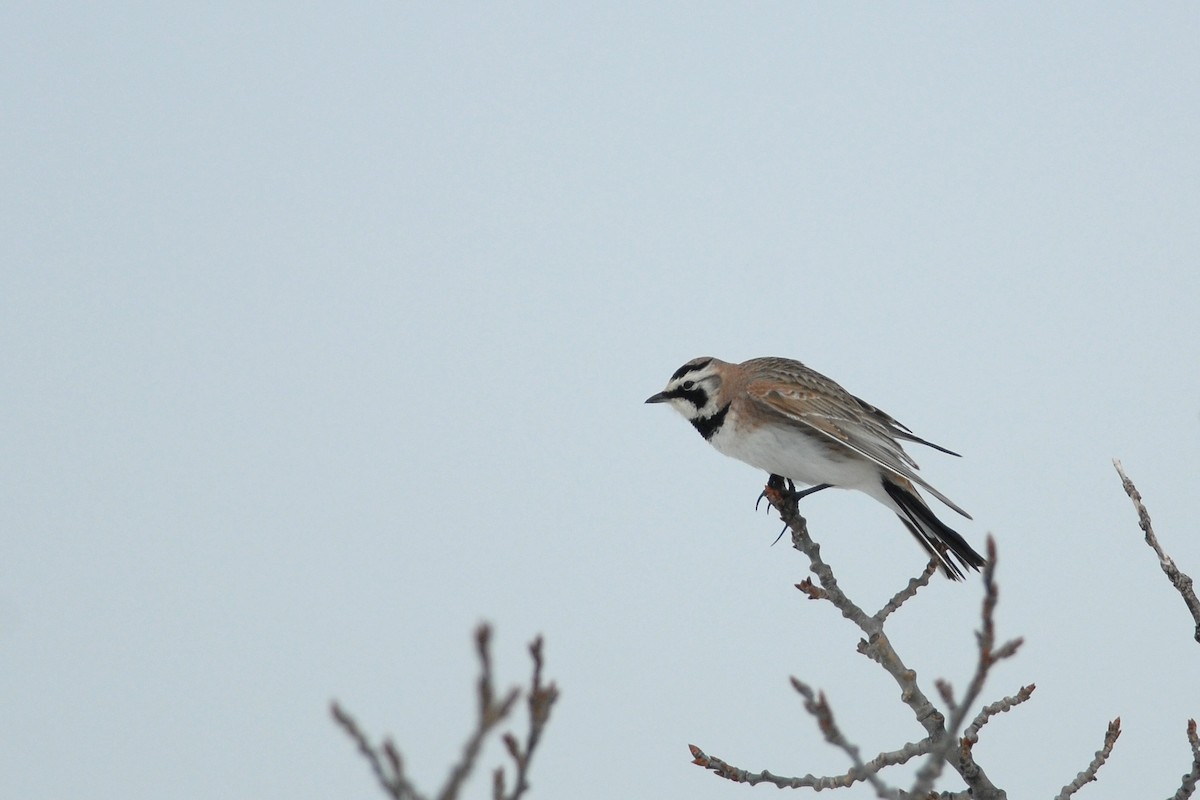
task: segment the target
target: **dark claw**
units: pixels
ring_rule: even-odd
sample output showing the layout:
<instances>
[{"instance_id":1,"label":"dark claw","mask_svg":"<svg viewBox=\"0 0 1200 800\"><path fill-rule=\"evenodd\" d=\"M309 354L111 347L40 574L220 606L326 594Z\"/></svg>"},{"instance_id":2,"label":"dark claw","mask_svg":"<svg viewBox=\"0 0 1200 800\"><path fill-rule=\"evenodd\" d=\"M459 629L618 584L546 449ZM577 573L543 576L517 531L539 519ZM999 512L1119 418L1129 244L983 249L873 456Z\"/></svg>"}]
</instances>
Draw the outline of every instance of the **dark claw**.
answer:
<instances>
[{"instance_id":1,"label":"dark claw","mask_svg":"<svg viewBox=\"0 0 1200 800\"><path fill-rule=\"evenodd\" d=\"M794 483L789 479L785 479L778 475L770 474L769 478L766 486L756 501L755 509L757 512L762 500L766 498L766 493L768 489L774 490L782 494L794 492ZM787 484L787 488L785 491L785 480Z\"/></svg>"},{"instance_id":2,"label":"dark claw","mask_svg":"<svg viewBox=\"0 0 1200 800\"><path fill-rule=\"evenodd\" d=\"M819 484L797 492L794 482L790 479L786 479L780 476L771 474L766 486L756 500L755 510L757 511L763 499L765 499L767 490L773 490L781 494L785 500L797 501L824 489L831 488L831 484Z\"/></svg>"},{"instance_id":3,"label":"dark claw","mask_svg":"<svg viewBox=\"0 0 1200 800\"><path fill-rule=\"evenodd\" d=\"M819 484L800 491L796 490L794 482L790 479L786 479L778 475L771 474L768 480L767 485L756 501L755 510L757 511L768 490L773 490L782 495L785 502L795 503L807 496L831 487L831 484ZM783 529L772 545L776 544L788 530L786 524Z\"/></svg>"}]
</instances>

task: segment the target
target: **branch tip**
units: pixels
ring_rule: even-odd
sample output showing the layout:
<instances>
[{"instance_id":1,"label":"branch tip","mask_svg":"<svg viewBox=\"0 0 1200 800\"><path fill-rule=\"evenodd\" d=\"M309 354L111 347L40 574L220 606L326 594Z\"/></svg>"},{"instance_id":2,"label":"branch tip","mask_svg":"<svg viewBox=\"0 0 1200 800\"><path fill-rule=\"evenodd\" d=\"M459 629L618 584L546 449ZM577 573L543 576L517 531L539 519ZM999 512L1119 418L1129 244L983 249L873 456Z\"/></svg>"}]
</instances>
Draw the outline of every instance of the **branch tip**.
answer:
<instances>
[{"instance_id":1,"label":"branch tip","mask_svg":"<svg viewBox=\"0 0 1200 800\"><path fill-rule=\"evenodd\" d=\"M1143 532L1145 541L1154 551L1159 561L1160 567L1171 583L1183 599L1195 622L1194 639L1200 643L1200 599L1196 595L1192 578L1181 571L1170 557L1164 552L1155 535L1150 517L1139 491L1125 472L1119 459L1113 459L1114 466L1120 477L1123 488L1133 503L1138 516L1139 526Z\"/></svg>"}]
</instances>

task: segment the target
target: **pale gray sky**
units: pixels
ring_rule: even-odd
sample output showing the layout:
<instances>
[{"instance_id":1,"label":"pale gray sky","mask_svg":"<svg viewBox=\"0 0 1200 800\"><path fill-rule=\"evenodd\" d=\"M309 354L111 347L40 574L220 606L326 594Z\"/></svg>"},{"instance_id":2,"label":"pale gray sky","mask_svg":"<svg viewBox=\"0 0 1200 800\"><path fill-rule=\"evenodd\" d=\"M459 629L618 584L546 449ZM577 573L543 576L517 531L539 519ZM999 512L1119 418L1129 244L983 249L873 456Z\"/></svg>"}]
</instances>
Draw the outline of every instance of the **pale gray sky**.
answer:
<instances>
[{"instance_id":1,"label":"pale gray sky","mask_svg":"<svg viewBox=\"0 0 1200 800\"><path fill-rule=\"evenodd\" d=\"M790 774L843 772L786 681L793 674L826 691L844 729L870 755L922 735L885 674L853 651L855 633L828 608L797 595L807 565L753 506L764 476L709 449L677 414L641 404L689 357L795 356L964 458L914 448L927 478L975 515L961 530L979 548L990 531L1000 542L1000 635L1027 637L1025 651L995 672L988 700L1037 682L1033 700L987 727L977 758L1013 797L1050 797L1088 763L1115 715L1126 731L1089 797L1169 796L1191 759L1183 726L1200 712L1200 657L1188 615L1143 542L1109 459L1119 456L1145 496L1165 547L1200 579L1195 486L1200 439L1200 7L1184 4L386 4L339 7L11 4L1 12L0 330L3 336L0 604L0 796L15 798L377 798L370 773L325 710L336 696L374 733L392 732L424 787L440 782L473 714L471 628L492 620L503 682L526 678L525 643L540 631L562 694L535 769L533 798L740 797L751 793L689 765L688 742L744 767ZM923 566L923 556L891 513L860 494L826 492L805 502L811 529L849 592L874 608ZM939 581L895 618L892 639L925 681L969 678L980 587Z\"/></svg>"}]
</instances>

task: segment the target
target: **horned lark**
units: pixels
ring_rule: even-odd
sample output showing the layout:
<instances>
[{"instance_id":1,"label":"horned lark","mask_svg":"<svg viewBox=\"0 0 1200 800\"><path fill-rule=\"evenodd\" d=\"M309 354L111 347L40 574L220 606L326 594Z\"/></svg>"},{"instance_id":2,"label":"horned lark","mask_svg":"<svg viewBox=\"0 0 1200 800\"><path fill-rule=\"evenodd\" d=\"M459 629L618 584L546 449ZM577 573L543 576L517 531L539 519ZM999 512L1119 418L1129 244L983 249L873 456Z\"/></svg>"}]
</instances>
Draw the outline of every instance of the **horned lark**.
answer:
<instances>
[{"instance_id":1,"label":"horned lark","mask_svg":"<svg viewBox=\"0 0 1200 800\"><path fill-rule=\"evenodd\" d=\"M940 541L963 567L979 569L986 561L957 533L938 519L916 490L915 483L969 520L970 515L916 474L917 464L903 449L899 440L918 443L952 455L958 454L920 438L888 414L850 394L838 384L797 361L783 358L755 358L736 365L705 356L686 363L672 375L665 389L647 399L645 403L670 403L720 452L780 477L811 486L807 493L830 487L860 490L893 510L948 577L961 580L964 571L933 544Z\"/></svg>"}]
</instances>

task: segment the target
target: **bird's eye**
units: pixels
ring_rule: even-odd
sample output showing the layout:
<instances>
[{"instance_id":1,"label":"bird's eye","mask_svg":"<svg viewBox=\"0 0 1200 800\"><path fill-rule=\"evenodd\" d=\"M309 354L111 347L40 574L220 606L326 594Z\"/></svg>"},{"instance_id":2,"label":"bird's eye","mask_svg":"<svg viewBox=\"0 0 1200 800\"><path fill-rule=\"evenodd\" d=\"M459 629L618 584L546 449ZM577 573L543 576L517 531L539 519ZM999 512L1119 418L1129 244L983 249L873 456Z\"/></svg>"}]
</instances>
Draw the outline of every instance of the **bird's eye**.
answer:
<instances>
[{"instance_id":1,"label":"bird's eye","mask_svg":"<svg viewBox=\"0 0 1200 800\"><path fill-rule=\"evenodd\" d=\"M688 380L682 383L682 388L685 390L690 390L694 388L695 384L693 380Z\"/></svg>"}]
</instances>

